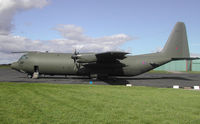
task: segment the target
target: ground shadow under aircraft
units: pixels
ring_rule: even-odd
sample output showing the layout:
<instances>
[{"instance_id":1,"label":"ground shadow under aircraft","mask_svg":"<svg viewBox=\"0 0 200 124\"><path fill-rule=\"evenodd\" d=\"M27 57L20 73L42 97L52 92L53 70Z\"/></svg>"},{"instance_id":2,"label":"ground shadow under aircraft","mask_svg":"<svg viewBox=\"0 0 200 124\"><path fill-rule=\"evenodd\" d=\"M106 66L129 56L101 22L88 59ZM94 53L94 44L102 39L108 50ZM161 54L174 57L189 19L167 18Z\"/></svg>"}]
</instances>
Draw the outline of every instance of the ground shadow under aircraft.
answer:
<instances>
[{"instance_id":1,"label":"ground shadow under aircraft","mask_svg":"<svg viewBox=\"0 0 200 124\"><path fill-rule=\"evenodd\" d=\"M89 82L89 81L98 82L102 81L108 84L113 85L125 85L130 83L130 81L145 81L152 80L150 81L156 80L154 81L161 80L174 80L181 81L179 80L184 81L196 81L194 80L189 78L183 77L177 77L171 76L173 77L168 76L158 77L111 77L104 79L91 79L87 77L81 76L66 76L68 77L62 76L43 76L38 79L65 79L66 81L69 80L79 80L77 81L83 80ZM23 78L25 77L20 77Z\"/></svg>"},{"instance_id":2,"label":"ground shadow under aircraft","mask_svg":"<svg viewBox=\"0 0 200 124\"><path fill-rule=\"evenodd\" d=\"M182 77L154 77L148 78L150 77L146 78L148 77L138 77L140 78L136 77L130 77L126 78L122 77L116 77L114 78L105 79L101 80L111 85L125 85L130 83L130 81L135 81L133 80L137 81L142 80L140 81L152 80L150 81L155 80L155 81L158 80L177 80L181 81L179 80L188 81L196 81L188 78Z\"/></svg>"}]
</instances>

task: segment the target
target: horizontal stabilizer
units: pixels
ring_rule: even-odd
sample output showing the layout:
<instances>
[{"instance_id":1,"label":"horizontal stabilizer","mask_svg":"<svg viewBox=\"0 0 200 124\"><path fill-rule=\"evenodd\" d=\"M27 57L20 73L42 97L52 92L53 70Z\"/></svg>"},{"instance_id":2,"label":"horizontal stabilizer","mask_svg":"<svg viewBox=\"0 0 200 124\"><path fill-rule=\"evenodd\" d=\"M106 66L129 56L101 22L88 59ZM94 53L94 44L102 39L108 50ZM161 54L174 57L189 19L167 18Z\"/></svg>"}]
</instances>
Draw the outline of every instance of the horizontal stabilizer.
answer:
<instances>
[{"instance_id":1,"label":"horizontal stabilizer","mask_svg":"<svg viewBox=\"0 0 200 124\"><path fill-rule=\"evenodd\" d=\"M195 60L200 59L199 57L191 57L187 58L172 58L172 60Z\"/></svg>"}]
</instances>

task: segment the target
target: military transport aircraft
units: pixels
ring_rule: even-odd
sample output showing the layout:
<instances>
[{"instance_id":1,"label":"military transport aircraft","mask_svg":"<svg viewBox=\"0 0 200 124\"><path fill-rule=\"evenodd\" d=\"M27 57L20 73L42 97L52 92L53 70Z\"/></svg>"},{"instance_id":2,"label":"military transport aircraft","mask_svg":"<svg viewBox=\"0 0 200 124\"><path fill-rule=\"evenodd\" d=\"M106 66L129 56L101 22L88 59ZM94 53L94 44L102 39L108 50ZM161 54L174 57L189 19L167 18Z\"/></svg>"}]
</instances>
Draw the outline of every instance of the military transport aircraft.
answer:
<instances>
[{"instance_id":1,"label":"military transport aircraft","mask_svg":"<svg viewBox=\"0 0 200 124\"><path fill-rule=\"evenodd\" d=\"M19 59L18 61L11 64L11 68L28 74L29 77L38 78L40 74L49 75L78 75L82 76L86 75L92 78L105 78L111 76L133 76L141 74L160 66L174 60L185 60L198 59L196 58L190 58L189 50L185 25L183 22L177 22L168 39L166 44L161 52L146 54L142 55L128 56L126 52L117 51L113 51L98 53L77 53L75 50L75 53L59 53L37 52L28 52Z\"/></svg>"}]
</instances>

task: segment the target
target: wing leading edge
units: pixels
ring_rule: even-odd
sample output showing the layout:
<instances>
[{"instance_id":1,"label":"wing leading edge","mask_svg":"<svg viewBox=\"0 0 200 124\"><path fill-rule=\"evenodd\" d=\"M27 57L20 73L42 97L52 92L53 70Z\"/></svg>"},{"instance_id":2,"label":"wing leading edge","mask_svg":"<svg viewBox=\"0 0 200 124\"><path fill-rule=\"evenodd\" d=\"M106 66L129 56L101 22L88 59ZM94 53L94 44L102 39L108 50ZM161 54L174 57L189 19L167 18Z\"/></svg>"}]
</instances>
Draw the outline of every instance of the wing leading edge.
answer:
<instances>
[{"instance_id":1,"label":"wing leading edge","mask_svg":"<svg viewBox=\"0 0 200 124\"><path fill-rule=\"evenodd\" d=\"M111 61L112 63L112 61L121 60L127 57L125 56L130 53L118 51L111 51L109 52L98 53L96 54L97 60L97 62L102 62L106 61L107 62Z\"/></svg>"},{"instance_id":2,"label":"wing leading edge","mask_svg":"<svg viewBox=\"0 0 200 124\"><path fill-rule=\"evenodd\" d=\"M96 53L83 54L79 54L76 56L78 64L79 63L94 63L94 62L98 63L113 62L118 60L122 60L122 59L126 58L126 54L130 54L126 52L116 51L110 51L108 52L97 53L95 54Z\"/></svg>"}]
</instances>

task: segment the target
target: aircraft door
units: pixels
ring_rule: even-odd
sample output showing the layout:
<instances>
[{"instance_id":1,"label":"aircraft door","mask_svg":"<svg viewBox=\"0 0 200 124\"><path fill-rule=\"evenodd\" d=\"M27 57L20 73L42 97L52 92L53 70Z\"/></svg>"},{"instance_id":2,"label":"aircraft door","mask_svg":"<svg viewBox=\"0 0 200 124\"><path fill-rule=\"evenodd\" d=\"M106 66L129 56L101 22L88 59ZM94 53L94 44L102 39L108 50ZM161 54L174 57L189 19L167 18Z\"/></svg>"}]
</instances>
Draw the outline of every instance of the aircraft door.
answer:
<instances>
[{"instance_id":1,"label":"aircraft door","mask_svg":"<svg viewBox=\"0 0 200 124\"><path fill-rule=\"evenodd\" d=\"M39 66L34 66L34 72L39 72Z\"/></svg>"}]
</instances>

